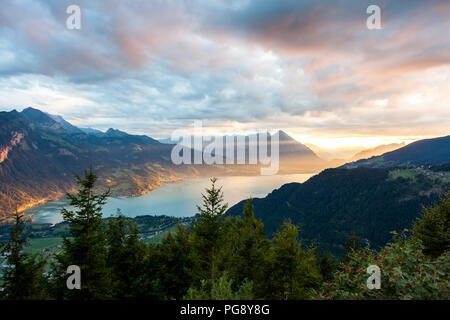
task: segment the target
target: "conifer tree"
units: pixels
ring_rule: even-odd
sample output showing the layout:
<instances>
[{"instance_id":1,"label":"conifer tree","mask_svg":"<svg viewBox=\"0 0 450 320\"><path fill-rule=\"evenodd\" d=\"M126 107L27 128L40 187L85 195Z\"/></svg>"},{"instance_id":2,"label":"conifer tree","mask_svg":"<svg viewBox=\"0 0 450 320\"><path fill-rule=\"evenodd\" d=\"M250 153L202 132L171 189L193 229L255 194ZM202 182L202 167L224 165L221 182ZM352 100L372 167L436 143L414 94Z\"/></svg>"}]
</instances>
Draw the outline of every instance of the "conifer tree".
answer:
<instances>
[{"instance_id":1,"label":"conifer tree","mask_svg":"<svg viewBox=\"0 0 450 320\"><path fill-rule=\"evenodd\" d=\"M84 172L84 179L77 175L76 178L80 188L76 194L67 193L67 196L70 201L70 205L77 208L75 212L65 209L61 210L64 221L69 223L71 238L63 237L63 250L57 257L59 268L58 272L60 277L66 278L66 268L71 265L76 265L80 267L81 271L81 290L74 289L70 290L63 288L62 297L68 299L105 299L110 297L110 289L109 272L106 266L106 240L102 217L102 206L106 203L106 199L109 194L109 190L99 195L94 194L94 187L97 177L93 172L91 166L89 170ZM59 280L59 284L65 287L65 281Z\"/></svg>"},{"instance_id":2,"label":"conifer tree","mask_svg":"<svg viewBox=\"0 0 450 320\"><path fill-rule=\"evenodd\" d=\"M16 207L16 212L14 216L14 228L10 234L10 241L4 247L2 251L7 254L6 264L10 267L4 272L3 283L3 290L0 294L1 298L7 300L22 300L43 299L47 296L44 291L46 287L46 278L43 276L45 261L42 256L30 255L23 252L27 242L27 238L22 235L24 226L22 219L24 213L18 213Z\"/></svg>"},{"instance_id":3,"label":"conifer tree","mask_svg":"<svg viewBox=\"0 0 450 320\"><path fill-rule=\"evenodd\" d=\"M147 251L145 244L140 241L137 228L130 219L126 224L126 219L119 211L117 217L110 218L107 234L108 249L107 260L107 264L111 271L112 291L112 297L116 299L132 299L140 297L144 288L141 288L141 278L144 273L144 262Z\"/></svg>"},{"instance_id":4,"label":"conifer tree","mask_svg":"<svg viewBox=\"0 0 450 320\"><path fill-rule=\"evenodd\" d=\"M195 224L193 230L193 238L195 249L195 259L197 263L197 269L199 280L208 279L208 283L210 291L210 298L214 300L214 285L216 281L217 273L217 264L218 252L222 235L223 223L222 217L228 207L228 204L224 204L222 188L216 188L217 178L211 178L212 187L206 189L206 194L202 194L203 202L203 206L197 206L201 218Z\"/></svg>"},{"instance_id":5,"label":"conifer tree","mask_svg":"<svg viewBox=\"0 0 450 320\"><path fill-rule=\"evenodd\" d=\"M117 217L112 217L108 219L107 238L108 251L107 254L107 262L108 266L113 267L119 264L121 260L121 255L125 240L126 236L126 231L125 218L121 213L120 208L117 212Z\"/></svg>"},{"instance_id":6,"label":"conifer tree","mask_svg":"<svg viewBox=\"0 0 450 320\"><path fill-rule=\"evenodd\" d=\"M193 280L193 270L194 262L192 252L192 245L190 239L190 234L188 228L178 224L176 231L167 236L159 247L159 270L156 271L160 280L158 282L159 284L157 289L163 294L164 299L181 299L186 293L188 289L192 284Z\"/></svg>"},{"instance_id":7,"label":"conifer tree","mask_svg":"<svg viewBox=\"0 0 450 320\"><path fill-rule=\"evenodd\" d=\"M414 225L413 232L414 237L420 239L425 247L423 251L426 255L436 258L446 251L450 249L450 192L447 192L436 206L432 208L425 208L424 213L417 221Z\"/></svg>"},{"instance_id":8,"label":"conifer tree","mask_svg":"<svg viewBox=\"0 0 450 320\"><path fill-rule=\"evenodd\" d=\"M314 292L313 290L318 288L321 280L321 276L317 266L314 250L306 250L301 248L301 244L297 241L298 233L298 228L291 224L285 223L273 239L274 243L271 249L270 256L270 266L267 270L267 279L266 298L273 299L307 299L311 298Z\"/></svg>"},{"instance_id":9,"label":"conifer tree","mask_svg":"<svg viewBox=\"0 0 450 320\"><path fill-rule=\"evenodd\" d=\"M253 282L255 290L258 292L259 287L264 286L264 268L267 267L267 253L270 247L270 243L265 239L264 224L255 218L253 208L253 199L249 198L245 204L243 210L243 218L237 216L234 226L234 230L230 233L231 237L227 241L231 242L231 248L230 259L227 265L230 274L236 287L241 284L246 280Z\"/></svg>"}]
</instances>

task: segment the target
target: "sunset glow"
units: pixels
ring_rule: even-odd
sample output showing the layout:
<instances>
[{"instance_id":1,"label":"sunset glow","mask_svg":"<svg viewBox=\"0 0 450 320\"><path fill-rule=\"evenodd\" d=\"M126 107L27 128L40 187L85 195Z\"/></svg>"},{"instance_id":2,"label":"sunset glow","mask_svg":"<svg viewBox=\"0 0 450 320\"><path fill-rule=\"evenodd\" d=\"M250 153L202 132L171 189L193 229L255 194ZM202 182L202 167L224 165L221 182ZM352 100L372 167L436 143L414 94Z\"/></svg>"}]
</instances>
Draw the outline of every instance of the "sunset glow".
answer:
<instances>
[{"instance_id":1,"label":"sunset glow","mask_svg":"<svg viewBox=\"0 0 450 320\"><path fill-rule=\"evenodd\" d=\"M404 142L406 144L422 139L431 138L431 137L422 136L418 137L384 137L380 136L370 137L359 136L353 137L337 136L333 137L307 136L291 134L298 141L302 143L310 143L326 149L332 149L348 147L359 147L370 148L375 147L379 145L391 144L396 143L400 143Z\"/></svg>"},{"instance_id":2,"label":"sunset glow","mask_svg":"<svg viewBox=\"0 0 450 320\"><path fill-rule=\"evenodd\" d=\"M65 11L65 3L30 1L29 5L19 6L14 0L3 3L9 13L0 17L0 108L5 111L33 106L49 113L60 115L75 125L105 130L111 127L133 133L145 134L158 138L168 138L174 129L191 127L196 120L200 120L215 133L225 134L229 130L282 129L295 135L299 140L328 148L345 146L370 146L446 135L450 126L450 42L436 30L450 30L450 7L443 1L422 2L418 1L384 1L380 4L382 13L382 28L370 31L366 25L368 1L361 1L356 4L332 1L320 4L309 1L231 1L193 2L137 1L140 5L128 6L120 1L112 1L113 5L95 5L90 0L79 1L79 6L86 10L80 30L70 30L65 27L65 17L53 13Z\"/></svg>"}]
</instances>

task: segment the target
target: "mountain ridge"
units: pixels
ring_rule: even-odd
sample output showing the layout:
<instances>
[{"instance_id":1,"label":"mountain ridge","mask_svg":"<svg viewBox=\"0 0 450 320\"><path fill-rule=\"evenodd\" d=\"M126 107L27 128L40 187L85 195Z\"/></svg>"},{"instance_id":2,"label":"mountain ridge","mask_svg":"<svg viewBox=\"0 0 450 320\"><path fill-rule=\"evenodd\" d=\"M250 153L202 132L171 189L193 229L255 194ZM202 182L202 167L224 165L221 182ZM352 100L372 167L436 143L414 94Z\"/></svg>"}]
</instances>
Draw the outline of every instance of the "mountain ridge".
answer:
<instances>
[{"instance_id":1,"label":"mountain ridge","mask_svg":"<svg viewBox=\"0 0 450 320\"><path fill-rule=\"evenodd\" d=\"M410 226L414 218L420 214L423 205L430 205L440 195L450 190L450 136L421 140L382 155L349 163L334 169L327 169L303 183L291 183L274 190L265 197L254 199L253 203L256 217L262 220L268 233L275 232L286 219L303 227L303 238L311 242L317 241L337 251L342 250L346 239L354 233L368 240L376 246L384 245L390 238L390 231L399 230ZM228 210L231 215L241 215L245 199Z\"/></svg>"},{"instance_id":2,"label":"mountain ridge","mask_svg":"<svg viewBox=\"0 0 450 320\"><path fill-rule=\"evenodd\" d=\"M342 166L344 168L353 168L361 166L371 168L383 168L399 166L408 167L412 167L422 165L429 165L440 164L450 162L450 135L446 136L420 140L411 143L401 148L382 154L382 155L347 163Z\"/></svg>"},{"instance_id":3,"label":"mountain ridge","mask_svg":"<svg viewBox=\"0 0 450 320\"><path fill-rule=\"evenodd\" d=\"M120 130L111 128L105 132L93 130L84 131L72 125L62 117L51 115L29 106L20 112L16 110L8 112L0 112L0 186L0 215L12 212L15 203L21 211L49 200L56 200L64 196L65 192L74 190L75 186L74 174L80 174L92 164L99 177L98 184L100 190L112 188L112 195L121 196L131 196L140 195L152 190L162 183L174 182L189 177L221 175L252 175L259 174L260 165L231 166L185 165L176 165L171 162L171 154L173 145L160 143L156 140L145 135L131 135ZM284 156L282 156L280 170L286 172L320 170L316 163L312 166L303 169L300 161L305 151L302 146L293 143L290 137L283 136L286 146L281 143L280 150L288 155L286 163L293 167L284 168Z\"/></svg>"},{"instance_id":4,"label":"mountain ridge","mask_svg":"<svg viewBox=\"0 0 450 320\"><path fill-rule=\"evenodd\" d=\"M22 210L47 201L59 199L68 191L72 191L75 186L73 174L80 174L92 164L99 177L99 189L111 188L116 195L138 195L146 192L165 182L177 181L186 176L198 176L198 171L190 167L175 167L170 160L171 146L163 145L148 137L112 133L90 134L75 130L60 119L56 120L49 115L37 109L27 108L22 111L0 112L0 125L2 129L0 136L0 152L1 156L0 169L0 216L11 212L15 203Z\"/></svg>"},{"instance_id":5,"label":"mountain ridge","mask_svg":"<svg viewBox=\"0 0 450 320\"><path fill-rule=\"evenodd\" d=\"M253 199L255 217L261 220L264 224L266 233L270 236L279 229L283 222L287 221L300 226L301 237L309 244L316 242L326 248L330 248L336 253L342 253L347 239L354 235L367 239L376 247L384 245L391 237L390 232L410 227L415 218L419 216L422 210L422 206L428 206L437 200L439 196L450 189L450 172L446 174L444 179L440 173L429 175L428 171L419 170L413 173L395 169L358 167L351 169L340 168L328 169L302 183L288 183L274 190L265 197ZM241 216L246 199L228 209L227 214L234 216Z\"/></svg>"},{"instance_id":6,"label":"mountain ridge","mask_svg":"<svg viewBox=\"0 0 450 320\"><path fill-rule=\"evenodd\" d=\"M359 161L357 160L372 158L370 157L381 155L388 152L396 150L405 146L404 142L400 143L395 143L376 146L376 147L361 151L355 154L350 160L351 161Z\"/></svg>"}]
</instances>

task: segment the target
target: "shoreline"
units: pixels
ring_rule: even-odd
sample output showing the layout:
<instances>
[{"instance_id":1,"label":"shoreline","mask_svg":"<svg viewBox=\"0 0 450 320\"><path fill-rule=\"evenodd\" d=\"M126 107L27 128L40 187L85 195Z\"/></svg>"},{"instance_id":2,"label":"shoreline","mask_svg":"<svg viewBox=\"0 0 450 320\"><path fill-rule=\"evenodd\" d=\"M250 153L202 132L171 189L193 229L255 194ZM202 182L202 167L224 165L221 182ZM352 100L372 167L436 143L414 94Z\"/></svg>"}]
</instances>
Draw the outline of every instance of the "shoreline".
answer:
<instances>
[{"instance_id":1,"label":"shoreline","mask_svg":"<svg viewBox=\"0 0 450 320\"><path fill-rule=\"evenodd\" d=\"M26 204L19 208L18 211L20 213L24 213L27 218L30 218L34 223L35 218L28 213L32 210L36 210L44 206L50 202L55 202L62 201L66 198L64 192L60 197L56 198L49 197L36 201L32 204ZM165 185L169 184L173 184L182 182L188 179L195 179L201 177L194 177L192 178L181 178L174 180L164 180L159 183L151 188L146 189L141 192L129 193L128 195L119 193L120 194L115 194L108 197L117 198L123 198L121 197L130 198L134 198L146 195L153 191L154 191ZM68 193L72 193L76 191L76 189L72 189L71 191L67 191ZM22 207L26 207L26 209L22 209ZM103 189L101 186L99 189Z\"/></svg>"},{"instance_id":2,"label":"shoreline","mask_svg":"<svg viewBox=\"0 0 450 320\"><path fill-rule=\"evenodd\" d=\"M208 183L210 177L206 176L196 176L194 177L185 177L181 179L163 181L159 185L144 193L130 194L121 195L115 194L109 197L109 205L105 207L103 212L105 216L113 215L117 208L121 208L125 216L157 215L188 216L191 214L192 209L190 204L183 203L184 207L176 207L170 200L171 192L174 192L173 197L175 203L183 202L186 195L193 201L198 201L190 190L197 190L198 195L203 192ZM293 173L291 174L282 174L271 176L249 175L218 175L219 182L225 178L223 186L225 190L232 191L227 193L226 201L232 205L250 196L257 197L263 197L274 190L279 188L284 184L293 182L302 183L317 173ZM43 223L54 223L59 218L55 218L55 211L64 206L68 205L64 198L52 201L56 202L54 205L50 204L48 208L38 209L50 203L49 201L26 212L32 216L34 221L39 220ZM169 185L175 185L182 182L187 184L181 187L181 199L177 198L178 187L171 187L167 190L163 191L155 198L132 200L136 198L144 197L154 191ZM241 191L234 191L233 183L239 183ZM253 180L259 178L264 178L261 182ZM59 201L63 203L56 203Z\"/></svg>"}]
</instances>

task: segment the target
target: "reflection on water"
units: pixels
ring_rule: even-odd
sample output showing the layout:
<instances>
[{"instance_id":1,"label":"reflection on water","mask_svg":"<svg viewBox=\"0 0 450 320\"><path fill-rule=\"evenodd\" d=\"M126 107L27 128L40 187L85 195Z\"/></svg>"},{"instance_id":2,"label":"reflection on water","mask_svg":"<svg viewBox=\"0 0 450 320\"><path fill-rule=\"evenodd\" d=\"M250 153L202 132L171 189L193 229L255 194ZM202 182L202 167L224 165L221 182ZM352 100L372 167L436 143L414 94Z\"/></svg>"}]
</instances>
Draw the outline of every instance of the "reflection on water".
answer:
<instances>
[{"instance_id":1,"label":"reflection on water","mask_svg":"<svg viewBox=\"0 0 450 320\"><path fill-rule=\"evenodd\" d=\"M196 205L201 204L202 200L201 195L206 187L210 186L210 182L208 178L201 178L197 179L188 179L177 183L167 184L145 195L137 197L123 197L109 198L107 203L103 209L104 216L109 216L115 213L119 207L124 215L132 217L140 215L154 215L191 216L197 213ZM273 190L281 186L286 183L295 182L303 182L310 178L313 174L291 174L289 175L257 176L245 176L223 177L218 178L217 185L222 186L225 200L231 206L244 199L250 197L263 197ZM37 223L56 223L62 221L60 210L64 207L69 207L66 200L47 202L45 205L27 212L35 217Z\"/></svg>"}]
</instances>

